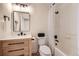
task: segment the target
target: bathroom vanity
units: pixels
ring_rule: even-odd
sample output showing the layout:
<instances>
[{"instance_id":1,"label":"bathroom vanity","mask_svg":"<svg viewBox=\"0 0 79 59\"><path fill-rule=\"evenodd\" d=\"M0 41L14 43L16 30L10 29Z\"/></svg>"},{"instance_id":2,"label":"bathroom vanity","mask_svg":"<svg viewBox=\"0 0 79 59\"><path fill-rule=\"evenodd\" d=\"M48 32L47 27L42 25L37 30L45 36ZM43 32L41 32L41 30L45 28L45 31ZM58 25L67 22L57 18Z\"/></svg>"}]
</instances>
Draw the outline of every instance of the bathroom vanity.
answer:
<instances>
[{"instance_id":1,"label":"bathroom vanity","mask_svg":"<svg viewBox=\"0 0 79 59\"><path fill-rule=\"evenodd\" d=\"M29 56L33 53L31 52L32 50L32 36L27 33L30 32L30 13L29 12L17 11L13 10L12 15L13 20L12 18L12 24L13 26L10 26L8 25L12 25L9 23L7 23L11 21L8 16L4 15L4 25L6 26L3 26L4 30L4 32L3 30L4 34L1 34L0 37L0 56ZM7 35L10 33L9 30L10 28L11 30L11 27L12 27L12 32L11 35Z\"/></svg>"},{"instance_id":2,"label":"bathroom vanity","mask_svg":"<svg viewBox=\"0 0 79 59\"><path fill-rule=\"evenodd\" d=\"M6 37L2 39L0 39L0 56L31 56L32 51L31 53L32 49L31 51L32 45L32 40L31 39L33 38L26 36L16 36L18 37L13 38L15 37L7 37L6 39Z\"/></svg>"}]
</instances>

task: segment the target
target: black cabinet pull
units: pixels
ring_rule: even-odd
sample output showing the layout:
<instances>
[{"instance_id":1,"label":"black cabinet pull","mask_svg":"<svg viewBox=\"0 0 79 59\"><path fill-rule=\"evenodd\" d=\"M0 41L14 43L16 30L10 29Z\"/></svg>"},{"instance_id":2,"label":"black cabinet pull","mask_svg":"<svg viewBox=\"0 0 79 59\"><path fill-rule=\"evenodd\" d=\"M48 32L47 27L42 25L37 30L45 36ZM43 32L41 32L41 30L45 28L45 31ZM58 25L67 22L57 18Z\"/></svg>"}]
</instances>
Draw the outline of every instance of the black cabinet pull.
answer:
<instances>
[{"instance_id":1,"label":"black cabinet pull","mask_svg":"<svg viewBox=\"0 0 79 59\"><path fill-rule=\"evenodd\" d=\"M30 39L33 40L35 39Z\"/></svg>"}]
</instances>

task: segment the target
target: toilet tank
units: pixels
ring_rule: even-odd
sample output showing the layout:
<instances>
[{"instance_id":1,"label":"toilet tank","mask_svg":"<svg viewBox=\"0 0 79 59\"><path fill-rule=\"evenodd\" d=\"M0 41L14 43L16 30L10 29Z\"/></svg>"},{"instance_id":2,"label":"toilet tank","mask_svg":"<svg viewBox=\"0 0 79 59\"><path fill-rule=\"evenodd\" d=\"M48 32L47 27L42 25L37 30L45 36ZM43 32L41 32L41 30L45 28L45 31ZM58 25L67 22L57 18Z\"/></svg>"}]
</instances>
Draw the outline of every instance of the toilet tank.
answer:
<instances>
[{"instance_id":1,"label":"toilet tank","mask_svg":"<svg viewBox=\"0 0 79 59\"><path fill-rule=\"evenodd\" d=\"M38 39L38 45L45 45L46 44L46 40L47 38L45 33L38 33L38 37L37 35Z\"/></svg>"},{"instance_id":2,"label":"toilet tank","mask_svg":"<svg viewBox=\"0 0 79 59\"><path fill-rule=\"evenodd\" d=\"M38 37L38 44L41 45L45 45L46 43L46 39L48 38L44 37Z\"/></svg>"}]
</instances>

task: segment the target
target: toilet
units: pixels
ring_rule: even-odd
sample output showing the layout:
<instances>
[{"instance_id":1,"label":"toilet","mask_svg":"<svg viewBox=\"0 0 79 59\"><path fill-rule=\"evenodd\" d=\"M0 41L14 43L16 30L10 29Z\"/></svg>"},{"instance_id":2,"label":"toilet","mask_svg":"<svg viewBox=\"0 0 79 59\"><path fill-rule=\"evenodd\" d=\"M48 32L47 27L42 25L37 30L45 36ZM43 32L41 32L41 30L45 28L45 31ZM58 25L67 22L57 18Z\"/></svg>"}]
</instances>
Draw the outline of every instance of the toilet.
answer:
<instances>
[{"instance_id":1,"label":"toilet","mask_svg":"<svg viewBox=\"0 0 79 59\"><path fill-rule=\"evenodd\" d=\"M39 50L40 56L51 56L51 52L50 48L46 45L46 40L47 38L44 33L38 33L38 40Z\"/></svg>"},{"instance_id":2,"label":"toilet","mask_svg":"<svg viewBox=\"0 0 79 59\"><path fill-rule=\"evenodd\" d=\"M51 53L50 48L45 45L42 46L41 45L39 51L41 56L51 56Z\"/></svg>"}]
</instances>

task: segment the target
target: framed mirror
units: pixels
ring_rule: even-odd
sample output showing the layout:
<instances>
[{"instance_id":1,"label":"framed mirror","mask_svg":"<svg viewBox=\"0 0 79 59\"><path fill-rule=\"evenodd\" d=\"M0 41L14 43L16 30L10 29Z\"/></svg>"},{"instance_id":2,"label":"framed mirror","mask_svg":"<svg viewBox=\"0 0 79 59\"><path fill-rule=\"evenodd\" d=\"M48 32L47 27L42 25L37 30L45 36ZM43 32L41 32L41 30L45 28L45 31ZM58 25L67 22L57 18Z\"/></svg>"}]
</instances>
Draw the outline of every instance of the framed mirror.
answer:
<instances>
[{"instance_id":1,"label":"framed mirror","mask_svg":"<svg viewBox=\"0 0 79 59\"><path fill-rule=\"evenodd\" d=\"M13 31L16 32L29 32L30 30L30 14L27 12L14 11L13 12Z\"/></svg>"}]
</instances>

